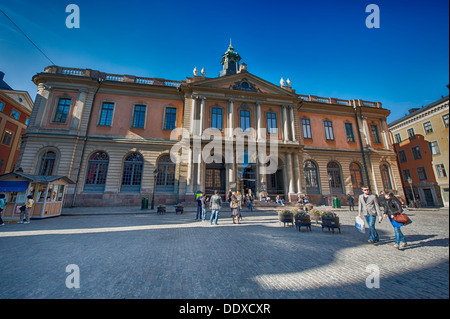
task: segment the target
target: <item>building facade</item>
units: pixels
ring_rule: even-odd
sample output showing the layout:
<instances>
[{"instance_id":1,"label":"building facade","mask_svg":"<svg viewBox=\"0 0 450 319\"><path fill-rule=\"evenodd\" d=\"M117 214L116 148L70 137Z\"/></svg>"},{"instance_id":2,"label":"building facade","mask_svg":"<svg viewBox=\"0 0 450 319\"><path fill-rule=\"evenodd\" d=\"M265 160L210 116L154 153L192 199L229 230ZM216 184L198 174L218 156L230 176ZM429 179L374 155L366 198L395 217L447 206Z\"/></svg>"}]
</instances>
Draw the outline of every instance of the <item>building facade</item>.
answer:
<instances>
[{"instance_id":1,"label":"building facade","mask_svg":"<svg viewBox=\"0 0 450 319\"><path fill-rule=\"evenodd\" d=\"M21 144L21 138L27 126L33 105L33 101L27 92L14 90L3 81L4 73L0 71L0 175L13 171L19 155L19 151Z\"/></svg>"},{"instance_id":2,"label":"building facade","mask_svg":"<svg viewBox=\"0 0 450 319\"><path fill-rule=\"evenodd\" d=\"M249 73L241 58L230 44L222 59L222 69L217 77L207 77L203 69L200 73L195 67L193 76L180 81L103 73L95 70L50 66L32 78L38 89L34 107L20 153L20 167L25 173L43 175L63 175L76 182L68 188L65 205L139 205L142 197L151 197L154 192L157 203L177 203L191 201L198 190L211 194L217 189L223 195L231 188L247 192L250 188L257 195L263 192L271 196L280 195L287 200L295 200L298 193L308 194L314 204L330 204L333 197L339 197L344 205L347 201L347 194L359 194L361 185L367 185L376 193L382 190L393 190L403 197L403 192L395 155L386 122L389 111L378 102L339 99L297 94L288 79L276 85Z\"/></svg>"},{"instance_id":3,"label":"building facade","mask_svg":"<svg viewBox=\"0 0 450 319\"><path fill-rule=\"evenodd\" d=\"M395 143L394 147L398 157L398 163L406 197L409 202L415 200L420 202L420 206L449 206L449 180L448 176L449 162L449 97L445 96L425 107L409 109L409 114L389 124L389 128Z\"/></svg>"}]
</instances>

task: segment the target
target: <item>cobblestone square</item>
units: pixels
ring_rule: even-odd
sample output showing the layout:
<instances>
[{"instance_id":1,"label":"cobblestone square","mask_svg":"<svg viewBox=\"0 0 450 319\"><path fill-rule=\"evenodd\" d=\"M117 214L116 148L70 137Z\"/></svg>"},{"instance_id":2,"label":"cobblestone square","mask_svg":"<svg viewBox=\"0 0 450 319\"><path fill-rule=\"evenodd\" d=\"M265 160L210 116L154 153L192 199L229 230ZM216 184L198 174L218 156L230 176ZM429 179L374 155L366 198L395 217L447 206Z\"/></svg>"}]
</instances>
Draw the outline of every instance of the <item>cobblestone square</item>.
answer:
<instances>
[{"instance_id":1,"label":"cobblestone square","mask_svg":"<svg viewBox=\"0 0 450 319\"><path fill-rule=\"evenodd\" d=\"M340 234L321 230L320 224L312 224L312 231L299 231L292 227L283 227L274 211L262 210L251 212L243 211L243 224L233 225L228 207L221 211L218 225L195 220L195 212L188 211L181 215L146 213L135 208L91 208L93 214L77 214L77 208L70 209L70 214L55 218L40 220L32 220L30 224L8 224L0 228L0 253L1 259L0 284L0 298L7 299L29 298L65 298L188 299L354 299L400 298L435 299L449 298L449 209L409 211L413 223L402 228L409 245L403 251L393 248L394 232L388 220L376 225L382 239L375 246L367 243L368 234L358 233L354 227L354 212L338 210L342 225ZM66 281L73 273L65 271L68 265L76 265L79 269L79 288L67 288ZM379 288L367 288L366 281L373 274L374 264L379 271ZM110 210L111 214L102 214L102 210ZM85 213L90 209L78 209Z\"/></svg>"}]
</instances>

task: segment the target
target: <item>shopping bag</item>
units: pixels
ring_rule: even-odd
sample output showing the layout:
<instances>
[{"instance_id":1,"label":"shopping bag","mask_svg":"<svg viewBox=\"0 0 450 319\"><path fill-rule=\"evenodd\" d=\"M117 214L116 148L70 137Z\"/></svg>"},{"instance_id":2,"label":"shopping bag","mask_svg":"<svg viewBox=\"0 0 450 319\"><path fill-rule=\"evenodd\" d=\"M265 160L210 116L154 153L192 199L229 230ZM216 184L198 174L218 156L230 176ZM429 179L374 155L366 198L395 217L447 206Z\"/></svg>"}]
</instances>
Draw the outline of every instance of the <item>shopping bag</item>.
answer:
<instances>
[{"instance_id":1,"label":"shopping bag","mask_svg":"<svg viewBox=\"0 0 450 319\"><path fill-rule=\"evenodd\" d=\"M355 218L355 226L356 230L357 230L362 233L365 233L365 225L364 221L361 217L357 216Z\"/></svg>"}]
</instances>

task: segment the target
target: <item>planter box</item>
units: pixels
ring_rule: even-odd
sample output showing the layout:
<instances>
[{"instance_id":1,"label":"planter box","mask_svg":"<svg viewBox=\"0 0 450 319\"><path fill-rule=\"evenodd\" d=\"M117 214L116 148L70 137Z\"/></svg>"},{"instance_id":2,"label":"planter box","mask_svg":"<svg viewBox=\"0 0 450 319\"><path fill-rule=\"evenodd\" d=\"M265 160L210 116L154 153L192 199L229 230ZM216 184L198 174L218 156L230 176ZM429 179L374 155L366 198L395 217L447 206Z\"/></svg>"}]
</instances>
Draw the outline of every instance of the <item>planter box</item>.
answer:
<instances>
[{"instance_id":1,"label":"planter box","mask_svg":"<svg viewBox=\"0 0 450 319\"><path fill-rule=\"evenodd\" d=\"M308 217L305 217L301 218L295 218L295 222L296 228L300 231L302 226L305 227L311 231L311 219Z\"/></svg>"},{"instance_id":2,"label":"planter box","mask_svg":"<svg viewBox=\"0 0 450 319\"><path fill-rule=\"evenodd\" d=\"M281 223L282 221L285 227L286 225L286 223L291 223L293 227L293 213L289 213L285 214L278 213L279 220Z\"/></svg>"},{"instance_id":3,"label":"planter box","mask_svg":"<svg viewBox=\"0 0 450 319\"><path fill-rule=\"evenodd\" d=\"M340 228L339 217L331 218L323 218L322 216L322 230L325 228L327 228L329 232L330 230L331 229L334 234L334 230L336 227L339 231L340 234Z\"/></svg>"}]
</instances>

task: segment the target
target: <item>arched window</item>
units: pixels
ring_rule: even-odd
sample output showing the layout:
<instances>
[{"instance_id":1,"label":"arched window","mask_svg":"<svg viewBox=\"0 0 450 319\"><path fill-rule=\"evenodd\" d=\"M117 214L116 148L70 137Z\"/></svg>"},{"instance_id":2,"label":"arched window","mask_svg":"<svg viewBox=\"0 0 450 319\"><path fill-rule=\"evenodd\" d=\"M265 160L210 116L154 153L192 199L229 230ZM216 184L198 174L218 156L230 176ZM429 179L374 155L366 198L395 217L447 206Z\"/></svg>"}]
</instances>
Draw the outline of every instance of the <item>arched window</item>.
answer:
<instances>
[{"instance_id":1,"label":"arched window","mask_svg":"<svg viewBox=\"0 0 450 319\"><path fill-rule=\"evenodd\" d=\"M342 194L343 192L340 170L339 165L335 162L329 162L327 166L327 172L329 183L331 194Z\"/></svg>"},{"instance_id":2,"label":"arched window","mask_svg":"<svg viewBox=\"0 0 450 319\"><path fill-rule=\"evenodd\" d=\"M384 189L385 190L392 190L392 186L390 176L389 169L388 165L384 164L380 167L381 176Z\"/></svg>"},{"instance_id":3,"label":"arched window","mask_svg":"<svg viewBox=\"0 0 450 319\"><path fill-rule=\"evenodd\" d=\"M176 164L171 161L170 155L164 155L159 158L157 165L157 169L158 173L156 180L156 191L161 192L174 192L175 176L175 170Z\"/></svg>"},{"instance_id":4,"label":"arched window","mask_svg":"<svg viewBox=\"0 0 450 319\"><path fill-rule=\"evenodd\" d=\"M352 184L353 192L355 195L360 194L362 193L361 188L363 186L363 182L361 168L359 164L354 162L353 161L350 165L350 172Z\"/></svg>"},{"instance_id":5,"label":"arched window","mask_svg":"<svg viewBox=\"0 0 450 319\"><path fill-rule=\"evenodd\" d=\"M53 174L54 164L55 166L56 154L52 151L46 151L43 155L41 159L40 169L39 170L39 174L37 175L42 175L49 176Z\"/></svg>"},{"instance_id":6,"label":"arched window","mask_svg":"<svg viewBox=\"0 0 450 319\"><path fill-rule=\"evenodd\" d=\"M123 168L122 181L121 188L121 192L140 192L143 170L143 158L141 154L137 153L131 153L125 158Z\"/></svg>"},{"instance_id":7,"label":"arched window","mask_svg":"<svg viewBox=\"0 0 450 319\"><path fill-rule=\"evenodd\" d=\"M314 162L310 161L306 161L304 165L304 174L305 178L306 190L307 194L318 194L320 193L319 182L319 178L317 166Z\"/></svg>"},{"instance_id":8,"label":"arched window","mask_svg":"<svg viewBox=\"0 0 450 319\"><path fill-rule=\"evenodd\" d=\"M86 180L84 190L86 192L103 192L105 187L106 181L107 172L109 163L109 157L107 153L103 152L96 152L90 156L86 176Z\"/></svg>"}]
</instances>

